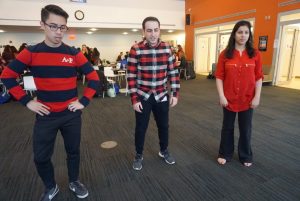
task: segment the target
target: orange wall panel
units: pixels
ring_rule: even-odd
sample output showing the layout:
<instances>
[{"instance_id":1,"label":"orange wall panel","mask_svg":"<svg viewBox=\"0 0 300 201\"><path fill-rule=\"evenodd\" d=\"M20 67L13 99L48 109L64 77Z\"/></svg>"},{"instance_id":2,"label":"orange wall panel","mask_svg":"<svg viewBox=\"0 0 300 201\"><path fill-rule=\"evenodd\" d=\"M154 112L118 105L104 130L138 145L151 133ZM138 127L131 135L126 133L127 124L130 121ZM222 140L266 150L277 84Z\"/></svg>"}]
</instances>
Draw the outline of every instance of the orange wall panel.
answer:
<instances>
[{"instance_id":1,"label":"orange wall panel","mask_svg":"<svg viewBox=\"0 0 300 201\"><path fill-rule=\"evenodd\" d=\"M258 45L259 36L268 36L268 47L266 52L262 52L263 64L272 65L273 45L275 37L278 13L281 12L298 9L300 8L300 3L296 3L284 6L279 6L279 3L290 2L289 0L246 0L242 1L238 0L229 0L225 1L221 0L186 0L186 13L191 15L191 25L186 26L186 44L185 48L187 57L189 59L193 59L194 37L194 29L200 27L215 25L227 22L250 18L255 18L254 33L254 45L256 49ZM225 19L220 19L209 22L198 24L195 25L195 22L211 19L251 10L254 10L255 8L256 12L234 17L230 17Z\"/></svg>"}]
</instances>

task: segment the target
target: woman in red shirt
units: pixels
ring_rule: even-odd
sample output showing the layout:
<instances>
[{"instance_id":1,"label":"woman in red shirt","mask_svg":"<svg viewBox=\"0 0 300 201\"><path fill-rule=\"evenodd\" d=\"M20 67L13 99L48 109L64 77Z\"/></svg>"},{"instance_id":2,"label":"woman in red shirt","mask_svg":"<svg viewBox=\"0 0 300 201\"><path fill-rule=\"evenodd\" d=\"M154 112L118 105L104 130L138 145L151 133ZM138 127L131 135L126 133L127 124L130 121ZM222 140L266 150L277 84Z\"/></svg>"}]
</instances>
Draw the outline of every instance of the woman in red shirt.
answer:
<instances>
[{"instance_id":1,"label":"woman in red shirt","mask_svg":"<svg viewBox=\"0 0 300 201\"><path fill-rule=\"evenodd\" d=\"M238 145L238 153L240 162L244 165L248 167L252 165L251 135L252 123L253 109L259 105L263 76L261 58L260 53L253 48L253 39L251 31L251 24L247 21L238 21L235 25L232 31L227 47L219 56L217 68L215 75L220 104L223 108L223 124L221 134L221 139L218 157L218 163L223 165L232 158L234 150L234 126L236 114L238 114L238 122L240 134Z\"/></svg>"}]
</instances>

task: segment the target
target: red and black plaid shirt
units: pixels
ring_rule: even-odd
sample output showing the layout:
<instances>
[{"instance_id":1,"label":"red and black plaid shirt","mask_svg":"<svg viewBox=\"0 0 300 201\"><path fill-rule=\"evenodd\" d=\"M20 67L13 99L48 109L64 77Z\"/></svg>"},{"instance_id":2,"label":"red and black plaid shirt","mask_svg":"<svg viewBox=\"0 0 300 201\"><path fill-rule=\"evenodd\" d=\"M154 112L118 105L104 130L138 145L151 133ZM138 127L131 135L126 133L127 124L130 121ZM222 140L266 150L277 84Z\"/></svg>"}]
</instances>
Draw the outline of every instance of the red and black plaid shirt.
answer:
<instances>
[{"instance_id":1,"label":"red and black plaid shirt","mask_svg":"<svg viewBox=\"0 0 300 201\"><path fill-rule=\"evenodd\" d=\"M167 43L160 41L156 47L152 47L144 40L132 46L129 54L128 65L128 74L127 76L129 92L131 96L132 105L140 101L140 97L146 100L153 94L157 102L160 102L165 96L168 92L167 85L168 81L170 81L171 92L171 96L178 97L179 87L180 89L179 78L179 74L174 64L175 60L172 54L171 48Z\"/></svg>"}]
</instances>

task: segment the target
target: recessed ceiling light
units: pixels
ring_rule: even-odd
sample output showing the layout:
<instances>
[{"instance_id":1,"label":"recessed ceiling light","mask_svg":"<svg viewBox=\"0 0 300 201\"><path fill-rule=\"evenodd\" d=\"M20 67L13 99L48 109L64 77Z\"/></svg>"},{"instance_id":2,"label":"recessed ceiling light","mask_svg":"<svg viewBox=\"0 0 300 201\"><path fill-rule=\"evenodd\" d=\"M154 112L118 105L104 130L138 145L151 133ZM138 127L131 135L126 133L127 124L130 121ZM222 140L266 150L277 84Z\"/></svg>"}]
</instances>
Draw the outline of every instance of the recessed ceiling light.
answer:
<instances>
[{"instance_id":1,"label":"recessed ceiling light","mask_svg":"<svg viewBox=\"0 0 300 201\"><path fill-rule=\"evenodd\" d=\"M139 30L137 29L132 29L133 32L137 32Z\"/></svg>"},{"instance_id":2,"label":"recessed ceiling light","mask_svg":"<svg viewBox=\"0 0 300 201\"><path fill-rule=\"evenodd\" d=\"M128 34L128 32L124 32L121 34L126 35Z\"/></svg>"},{"instance_id":3,"label":"recessed ceiling light","mask_svg":"<svg viewBox=\"0 0 300 201\"><path fill-rule=\"evenodd\" d=\"M99 29L93 28L89 29L92 31L97 31Z\"/></svg>"},{"instance_id":4,"label":"recessed ceiling light","mask_svg":"<svg viewBox=\"0 0 300 201\"><path fill-rule=\"evenodd\" d=\"M85 32L88 34L92 34L94 32Z\"/></svg>"},{"instance_id":5,"label":"recessed ceiling light","mask_svg":"<svg viewBox=\"0 0 300 201\"><path fill-rule=\"evenodd\" d=\"M0 33L6 32L4 30L0 30Z\"/></svg>"},{"instance_id":6,"label":"recessed ceiling light","mask_svg":"<svg viewBox=\"0 0 300 201\"><path fill-rule=\"evenodd\" d=\"M174 32L174 30L168 30L169 34L170 33Z\"/></svg>"}]
</instances>

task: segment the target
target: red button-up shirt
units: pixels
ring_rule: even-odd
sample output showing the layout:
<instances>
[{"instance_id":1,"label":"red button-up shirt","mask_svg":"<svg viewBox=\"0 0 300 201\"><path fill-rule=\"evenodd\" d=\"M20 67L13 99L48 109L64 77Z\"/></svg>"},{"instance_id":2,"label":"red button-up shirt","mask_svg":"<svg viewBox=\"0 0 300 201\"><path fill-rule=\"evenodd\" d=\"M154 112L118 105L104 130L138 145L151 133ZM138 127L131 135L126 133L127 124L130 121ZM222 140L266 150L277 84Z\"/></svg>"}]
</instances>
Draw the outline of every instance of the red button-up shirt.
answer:
<instances>
[{"instance_id":1,"label":"red button-up shirt","mask_svg":"<svg viewBox=\"0 0 300 201\"><path fill-rule=\"evenodd\" d=\"M175 68L174 63L175 61L170 47L167 43L160 41L159 42L156 47L151 47L145 39L137 44L133 45L130 51L128 61L128 74L127 76L129 92L131 96L132 105L141 101L140 99L148 100L148 99L152 93L156 101L160 102L168 92L168 81L170 82L171 96L178 97L179 90L180 86L179 81L179 76L178 69Z\"/></svg>"},{"instance_id":2,"label":"red button-up shirt","mask_svg":"<svg viewBox=\"0 0 300 201\"><path fill-rule=\"evenodd\" d=\"M254 58L249 58L249 57L245 49L240 56L240 51L234 50L233 58L228 60L225 56L225 50L220 54L217 67L215 74L216 78L223 80L223 86L224 94L228 102L228 106L226 108L231 111L236 112L244 111L250 109L250 104L255 94L256 80L263 79L262 64L260 52L256 51Z\"/></svg>"}]
</instances>

